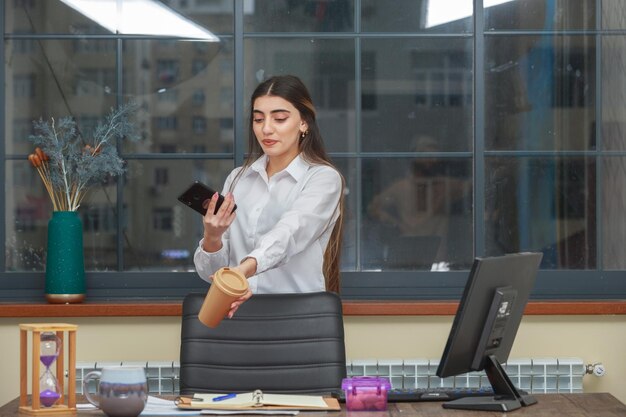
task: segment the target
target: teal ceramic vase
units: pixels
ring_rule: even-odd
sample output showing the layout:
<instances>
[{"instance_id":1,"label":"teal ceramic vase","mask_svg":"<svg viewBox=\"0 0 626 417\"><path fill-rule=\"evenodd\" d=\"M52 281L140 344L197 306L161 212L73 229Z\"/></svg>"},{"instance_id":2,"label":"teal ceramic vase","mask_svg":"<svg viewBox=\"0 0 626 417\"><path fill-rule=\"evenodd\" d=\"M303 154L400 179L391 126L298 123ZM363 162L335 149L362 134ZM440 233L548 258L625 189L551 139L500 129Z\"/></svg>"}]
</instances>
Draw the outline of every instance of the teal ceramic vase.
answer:
<instances>
[{"instance_id":1,"label":"teal ceramic vase","mask_svg":"<svg viewBox=\"0 0 626 417\"><path fill-rule=\"evenodd\" d=\"M47 257L46 261L45 292L47 301L51 303L81 303L85 297L85 282L82 222L76 211L54 211L48 225Z\"/></svg>"}]
</instances>

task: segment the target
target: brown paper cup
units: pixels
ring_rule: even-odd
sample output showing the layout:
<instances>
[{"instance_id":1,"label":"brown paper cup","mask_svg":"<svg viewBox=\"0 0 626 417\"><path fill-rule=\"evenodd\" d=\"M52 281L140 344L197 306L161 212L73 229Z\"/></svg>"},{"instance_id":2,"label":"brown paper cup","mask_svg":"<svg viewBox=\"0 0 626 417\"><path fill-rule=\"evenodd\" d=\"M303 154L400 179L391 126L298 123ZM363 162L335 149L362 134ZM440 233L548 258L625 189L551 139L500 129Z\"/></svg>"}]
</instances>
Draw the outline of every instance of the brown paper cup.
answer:
<instances>
[{"instance_id":1,"label":"brown paper cup","mask_svg":"<svg viewBox=\"0 0 626 417\"><path fill-rule=\"evenodd\" d=\"M229 268L225 267L219 270L214 274L213 281L211 285L198 315L198 319L205 325L212 328L216 327L226 315L230 309L232 302L244 295L248 289L248 283L246 278L238 272Z\"/></svg>"}]
</instances>

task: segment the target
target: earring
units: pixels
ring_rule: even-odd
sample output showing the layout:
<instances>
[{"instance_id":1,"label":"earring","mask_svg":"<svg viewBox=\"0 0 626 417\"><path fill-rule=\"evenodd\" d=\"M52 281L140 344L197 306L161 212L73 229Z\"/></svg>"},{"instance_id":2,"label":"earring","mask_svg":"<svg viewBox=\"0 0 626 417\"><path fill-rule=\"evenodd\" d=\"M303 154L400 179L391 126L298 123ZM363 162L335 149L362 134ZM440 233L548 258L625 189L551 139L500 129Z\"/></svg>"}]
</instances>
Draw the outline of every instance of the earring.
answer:
<instances>
[{"instance_id":1,"label":"earring","mask_svg":"<svg viewBox=\"0 0 626 417\"><path fill-rule=\"evenodd\" d=\"M308 133L308 129L307 131L301 133L301 139L304 139Z\"/></svg>"}]
</instances>

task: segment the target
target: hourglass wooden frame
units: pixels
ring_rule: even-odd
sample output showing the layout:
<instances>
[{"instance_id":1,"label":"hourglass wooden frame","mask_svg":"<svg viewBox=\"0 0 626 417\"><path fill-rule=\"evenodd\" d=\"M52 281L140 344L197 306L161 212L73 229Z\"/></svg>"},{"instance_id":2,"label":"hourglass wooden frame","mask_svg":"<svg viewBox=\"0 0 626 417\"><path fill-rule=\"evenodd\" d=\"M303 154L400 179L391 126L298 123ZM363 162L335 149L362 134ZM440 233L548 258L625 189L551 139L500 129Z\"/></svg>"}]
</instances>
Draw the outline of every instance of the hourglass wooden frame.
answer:
<instances>
[{"instance_id":1,"label":"hourglass wooden frame","mask_svg":"<svg viewBox=\"0 0 626 417\"><path fill-rule=\"evenodd\" d=\"M77 325L61 323L33 323L31 324L19 324L20 332L20 395L19 412L34 415L76 414L76 335ZM41 334L45 332L55 332L61 343L60 349L56 362L56 371L55 376L57 380L60 392L60 397L52 407L42 407L39 395L40 389L40 374ZM32 333L31 342L31 405L28 404L28 356L27 352L28 342L28 333ZM68 337L68 370L67 397L64 393L64 356L65 340L64 336L67 331Z\"/></svg>"}]
</instances>

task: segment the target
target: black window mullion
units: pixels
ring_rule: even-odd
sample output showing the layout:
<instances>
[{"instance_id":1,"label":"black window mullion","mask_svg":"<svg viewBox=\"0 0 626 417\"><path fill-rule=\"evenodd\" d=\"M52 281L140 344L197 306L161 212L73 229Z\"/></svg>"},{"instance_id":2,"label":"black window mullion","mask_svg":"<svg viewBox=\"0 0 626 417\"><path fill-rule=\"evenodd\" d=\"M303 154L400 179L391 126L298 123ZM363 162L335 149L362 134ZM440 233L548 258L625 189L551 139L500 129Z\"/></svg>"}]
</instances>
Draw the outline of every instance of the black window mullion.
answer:
<instances>
[{"instance_id":1,"label":"black window mullion","mask_svg":"<svg viewBox=\"0 0 626 417\"><path fill-rule=\"evenodd\" d=\"M603 42L602 27L602 1L596 2L595 24L596 26L595 43L596 50L595 59L595 121L595 169L595 205L596 209L595 216L596 256L596 270L602 271L604 267L603 256L603 222L602 217L603 208L602 201L603 165L602 116L602 46Z\"/></svg>"},{"instance_id":2,"label":"black window mullion","mask_svg":"<svg viewBox=\"0 0 626 417\"><path fill-rule=\"evenodd\" d=\"M474 90L473 94L474 112L474 135L473 186L474 250L474 256L483 256L485 252L485 222L484 218L485 206L485 98L485 81L484 68L485 54L484 17L483 0L474 0L474 49L473 53L474 59Z\"/></svg>"},{"instance_id":3,"label":"black window mullion","mask_svg":"<svg viewBox=\"0 0 626 417\"><path fill-rule=\"evenodd\" d=\"M116 251L117 261L117 271L124 271L124 237L126 232L124 229L124 219L127 215L124 210L124 190L125 186L124 175L117 177L116 198L117 226L117 247ZM119 37L116 41L116 89L117 87L116 103L119 107L123 102L123 40ZM123 154L122 144L120 138L116 138L116 145L118 156Z\"/></svg>"},{"instance_id":4,"label":"black window mullion","mask_svg":"<svg viewBox=\"0 0 626 417\"><path fill-rule=\"evenodd\" d=\"M355 211L356 226L355 235L355 270L360 272L362 263L361 254L361 241L362 203L362 161L361 154L362 150L361 109L362 104L361 95L362 84L361 61L362 57L361 28L361 0L355 0L354 9L354 28L356 34L354 42L355 46L355 89L354 93L355 111L355 142L356 157L353 161L349 161L347 165L349 167L351 162L355 164L355 184L356 182Z\"/></svg>"},{"instance_id":5,"label":"black window mullion","mask_svg":"<svg viewBox=\"0 0 626 417\"><path fill-rule=\"evenodd\" d=\"M233 117L234 121L234 144L233 148L234 156L234 166L239 166L243 163L246 150L247 138L244 137L245 127L245 115L243 110L245 101L244 96L244 19L244 15L243 0L237 0L233 2L234 12L234 92L233 109L234 113Z\"/></svg>"},{"instance_id":6,"label":"black window mullion","mask_svg":"<svg viewBox=\"0 0 626 417\"><path fill-rule=\"evenodd\" d=\"M0 212L3 220L0 224L0 241L3 249L2 253L6 253L6 221L7 217L6 194L6 142L6 135L2 135L5 139L0 147L0 161L2 161L0 172L0 194L3 198L0 198ZM0 125L5 133L6 129L6 122L5 113L6 107L5 66L4 61L0 68L0 80L3 80L0 84L0 93L3 98L0 104ZM0 56L5 58L6 29L5 24L5 6L3 1L0 5L0 29L4 37L3 41L0 45ZM6 271L6 258L4 255L0 257L0 272Z\"/></svg>"}]
</instances>

